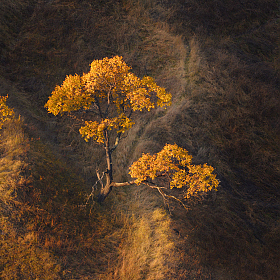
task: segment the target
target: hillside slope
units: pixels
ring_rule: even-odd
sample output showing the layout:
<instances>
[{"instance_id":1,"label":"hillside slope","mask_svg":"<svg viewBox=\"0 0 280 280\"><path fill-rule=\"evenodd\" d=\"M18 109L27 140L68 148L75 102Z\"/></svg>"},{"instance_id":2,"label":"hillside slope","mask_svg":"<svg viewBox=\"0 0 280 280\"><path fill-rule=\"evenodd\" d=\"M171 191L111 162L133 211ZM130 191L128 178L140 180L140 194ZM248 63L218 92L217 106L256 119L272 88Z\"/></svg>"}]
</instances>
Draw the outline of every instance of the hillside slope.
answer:
<instances>
[{"instance_id":1,"label":"hillside slope","mask_svg":"<svg viewBox=\"0 0 280 280\"><path fill-rule=\"evenodd\" d=\"M10 122L1 132L1 239L0 278L7 279L130 279L279 279L280 189L280 49L279 0L240 1L200 0L180 1L80 1L76 0L30 1L13 0L0 3L0 95L9 95L8 103L21 117L21 121ZM114 157L116 163L115 178L127 178L128 166L144 152L158 152L165 143L175 143L187 149L194 157L196 163L209 163L215 168L221 182L216 196L189 202L190 210L186 211L173 202L167 207L156 193L143 187L135 187L114 190L102 207L93 201L85 206L85 199L96 179L95 168L102 165L102 154L96 145L85 143L80 137L77 124L62 117L56 118L48 116L43 106L54 87L62 82L66 75L87 72L92 60L121 54L137 75L151 75L173 95L173 105L166 111L161 110L137 116L137 122L120 145ZM15 256L21 256L15 263ZM44 264L38 261L43 258Z\"/></svg>"}]
</instances>

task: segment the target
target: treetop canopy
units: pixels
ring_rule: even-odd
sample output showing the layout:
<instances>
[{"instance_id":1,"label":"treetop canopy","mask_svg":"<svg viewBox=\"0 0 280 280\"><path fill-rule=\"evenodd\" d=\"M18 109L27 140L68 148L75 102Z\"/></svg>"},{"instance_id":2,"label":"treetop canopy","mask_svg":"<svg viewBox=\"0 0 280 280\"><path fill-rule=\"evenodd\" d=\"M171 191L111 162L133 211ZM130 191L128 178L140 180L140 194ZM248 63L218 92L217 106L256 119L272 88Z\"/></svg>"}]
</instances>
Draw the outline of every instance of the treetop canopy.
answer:
<instances>
[{"instance_id":1,"label":"treetop canopy","mask_svg":"<svg viewBox=\"0 0 280 280\"><path fill-rule=\"evenodd\" d=\"M104 140L103 133L105 129L110 130L114 128L119 132L123 132L131 127L134 124L130 118L132 111L141 111L145 109L149 111L157 106L164 107L171 105L172 94L166 92L165 89L157 85L152 77L145 76L141 79L131 72L131 68L126 64L121 56L116 56L112 58L105 58L101 60L94 60L91 64L90 71L80 76L77 74L67 76L61 86L56 86L45 106L49 112L55 115L80 110L80 109L87 110L91 109L96 111L97 116L95 120L86 122L84 127L80 128L80 133L84 136L85 140L92 138L101 144Z\"/></svg>"}]
</instances>

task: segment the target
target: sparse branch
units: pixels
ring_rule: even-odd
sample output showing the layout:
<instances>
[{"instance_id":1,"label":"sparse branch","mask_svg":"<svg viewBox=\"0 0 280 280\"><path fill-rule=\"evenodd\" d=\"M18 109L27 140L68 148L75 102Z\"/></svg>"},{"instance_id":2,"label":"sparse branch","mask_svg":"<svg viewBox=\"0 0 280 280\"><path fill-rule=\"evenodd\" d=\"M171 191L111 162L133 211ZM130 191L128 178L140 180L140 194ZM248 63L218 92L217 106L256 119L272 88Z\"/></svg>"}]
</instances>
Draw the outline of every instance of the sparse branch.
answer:
<instances>
[{"instance_id":1,"label":"sparse branch","mask_svg":"<svg viewBox=\"0 0 280 280\"><path fill-rule=\"evenodd\" d=\"M135 184L135 183L134 179L133 181L123 182L122 183L112 182L111 185L113 187L120 187L127 186Z\"/></svg>"},{"instance_id":2,"label":"sparse branch","mask_svg":"<svg viewBox=\"0 0 280 280\"><path fill-rule=\"evenodd\" d=\"M91 192L87 197L85 205L87 205L91 197L93 196L96 189L97 184L100 183L101 187L104 187L103 181L102 181L104 176L106 172L103 172L101 176L100 175L98 167L96 170L97 177L98 179L92 187L92 191Z\"/></svg>"},{"instance_id":3,"label":"sparse branch","mask_svg":"<svg viewBox=\"0 0 280 280\"><path fill-rule=\"evenodd\" d=\"M89 113L94 113L95 115L99 115L100 117L100 112L96 103L95 101L91 106L91 107L85 110L86 113L91 112Z\"/></svg>"},{"instance_id":4,"label":"sparse branch","mask_svg":"<svg viewBox=\"0 0 280 280\"><path fill-rule=\"evenodd\" d=\"M103 172L102 176L100 176L99 169L96 169L96 172L98 180L97 183L99 182L102 188L103 187L104 187L103 181L102 180L104 176L105 172Z\"/></svg>"},{"instance_id":5,"label":"sparse branch","mask_svg":"<svg viewBox=\"0 0 280 280\"><path fill-rule=\"evenodd\" d=\"M143 183L143 184L151 188L155 189L159 190L158 191L162 196L165 202L167 202L168 206L169 206L168 202L168 198L174 199L174 200L178 202L187 210L189 210L189 207L186 206L183 202L183 201L176 197L175 196L166 194L163 190L164 189L168 189L164 187L160 187L155 184L154 184L146 181L144 182Z\"/></svg>"},{"instance_id":6,"label":"sparse branch","mask_svg":"<svg viewBox=\"0 0 280 280\"><path fill-rule=\"evenodd\" d=\"M105 112L104 116L105 114L105 117L107 117L111 101L110 98L112 87L110 84L110 88L107 94L107 104Z\"/></svg>"}]
</instances>

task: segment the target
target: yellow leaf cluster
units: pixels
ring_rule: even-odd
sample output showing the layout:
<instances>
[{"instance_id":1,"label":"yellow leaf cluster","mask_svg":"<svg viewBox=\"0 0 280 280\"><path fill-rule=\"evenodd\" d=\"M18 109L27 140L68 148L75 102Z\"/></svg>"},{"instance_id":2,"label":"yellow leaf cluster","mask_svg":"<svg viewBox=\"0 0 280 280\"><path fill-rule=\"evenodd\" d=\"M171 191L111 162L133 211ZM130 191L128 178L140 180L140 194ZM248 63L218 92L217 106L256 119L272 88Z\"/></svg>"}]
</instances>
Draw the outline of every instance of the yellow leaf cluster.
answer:
<instances>
[{"instance_id":1,"label":"yellow leaf cluster","mask_svg":"<svg viewBox=\"0 0 280 280\"><path fill-rule=\"evenodd\" d=\"M83 79L85 86L85 90L95 96L100 100L104 99L107 100L108 96L116 103L120 103L124 100L125 94L127 90L124 80L128 74L131 68L123 61L122 57L116 56L110 59L105 57L103 60L96 60L91 63L91 67L89 73L83 75Z\"/></svg>"},{"instance_id":2,"label":"yellow leaf cluster","mask_svg":"<svg viewBox=\"0 0 280 280\"><path fill-rule=\"evenodd\" d=\"M149 111L157 106L164 107L171 105L172 94L166 92L164 88L158 86L152 77L145 76L143 79L140 79L131 73L126 77L125 82L129 90L127 93L127 98L130 102L131 107L135 112L136 110L143 111L141 110L146 109ZM151 93L155 93L157 97L157 101L156 105L152 100L151 97Z\"/></svg>"},{"instance_id":3,"label":"yellow leaf cluster","mask_svg":"<svg viewBox=\"0 0 280 280\"><path fill-rule=\"evenodd\" d=\"M186 198L189 198L196 195L200 192L207 192L213 190L217 190L218 184L219 186L219 182L216 178L216 176L217 175L213 174L214 168L211 166L209 166L206 164L202 165L190 165L189 168L189 174L187 177L188 184L188 188L186 196Z\"/></svg>"},{"instance_id":4,"label":"yellow leaf cluster","mask_svg":"<svg viewBox=\"0 0 280 280\"><path fill-rule=\"evenodd\" d=\"M6 96L0 96L0 129L1 129L6 121L12 119L14 117L14 113L13 109L9 108L6 104L6 101L8 97L8 95Z\"/></svg>"},{"instance_id":5,"label":"yellow leaf cluster","mask_svg":"<svg viewBox=\"0 0 280 280\"><path fill-rule=\"evenodd\" d=\"M82 109L88 110L94 104L98 109L99 118L91 122L86 122L80 131L87 141L91 137L101 144L104 139L103 132L107 129L116 129L123 132L131 127L133 123L130 117L132 111L142 111L143 109L150 110L158 106L165 107L171 105L171 94L166 92L164 88L158 86L152 77L139 78L130 71L131 69L119 55L112 58L105 58L101 60L95 60L91 63L89 72L80 76L76 74L67 76L62 85L55 88L45 106L49 112L55 115Z\"/></svg>"},{"instance_id":6,"label":"yellow leaf cluster","mask_svg":"<svg viewBox=\"0 0 280 280\"><path fill-rule=\"evenodd\" d=\"M187 150L184 149L175 144L174 145L166 144L160 152L154 155L145 154L131 165L129 174L130 174L132 178L136 178L135 183L138 184L145 183L147 179L153 180L157 177L166 176L170 178L170 188L178 188L187 187L186 199L200 192L206 192L212 190L216 190L219 184L215 174L213 174L214 168L206 164L202 165L192 165L192 156L188 154Z\"/></svg>"},{"instance_id":7,"label":"yellow leaf cluster","mask_svg":"<svg viewBox=\"0 0 280 280\"><path fill-rule=\"evenodd\" d=\"M54 91L53 91L51 96L45 106L48 110L48 112L57 115L64 112L69 112L78 110L82 108L88 109L91 103L94 102L94 98L90 96L87 92L83 91L83 83L82 79L79 75L75 74L74 76L70 75L66 77L66 78L61 86L56 86Z\"/></svg>"},{"instance_id":8,"label":"yellow leaf cluster","mask_svg":"<svg viewBox=\"0 0 280 280\"><path fill-rule=\"evenodd\" d=\"M107 130L112 130L113 128L117 130L117 133L121 132L125 132L127 129L131 128L134 123L127 117L123 114L122 114L117 117L109 119L105 119L100 122L94 121L86 121L84 126L80 128L80 134L84 137L85 141L88 141L91 137L95 141L99 143L104 143L105 136L104 135L104 131Z\"/></svg>"}]
</instances>

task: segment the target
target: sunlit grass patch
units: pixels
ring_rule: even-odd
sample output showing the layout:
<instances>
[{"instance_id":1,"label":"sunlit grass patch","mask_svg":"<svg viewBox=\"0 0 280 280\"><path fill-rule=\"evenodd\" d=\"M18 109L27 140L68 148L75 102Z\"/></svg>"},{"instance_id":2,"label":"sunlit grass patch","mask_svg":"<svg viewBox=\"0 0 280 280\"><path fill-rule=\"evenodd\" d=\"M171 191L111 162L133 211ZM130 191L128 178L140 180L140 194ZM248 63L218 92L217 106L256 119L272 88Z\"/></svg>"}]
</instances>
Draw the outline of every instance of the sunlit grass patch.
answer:
<instances>
[{"instance_id":1,"label":"sunlit grass patch","mask_svg":"<svg viewBox=\"0 0 280 280\"><path fill-rule=\"evenodd\" d=\"M74 275L93 275L105 270L109 257L115 254L118 244L121 240L122 233L116 234L122 226L123 220L118 218L113 214L111 209L105 209L96 205L85 205L86 197L86 189L83 180L68 166L59 160L46 144L39 140L30 138L24 133L20 119L8 122L1 132L1 168L0 172L1 186L0 212L1 218L1 244L0 271L2 279L11 279L11 275L16 279L32 279L36 278L45 279L59 279L63 277L69 278Z\"/></svg>"}]
</instances>

